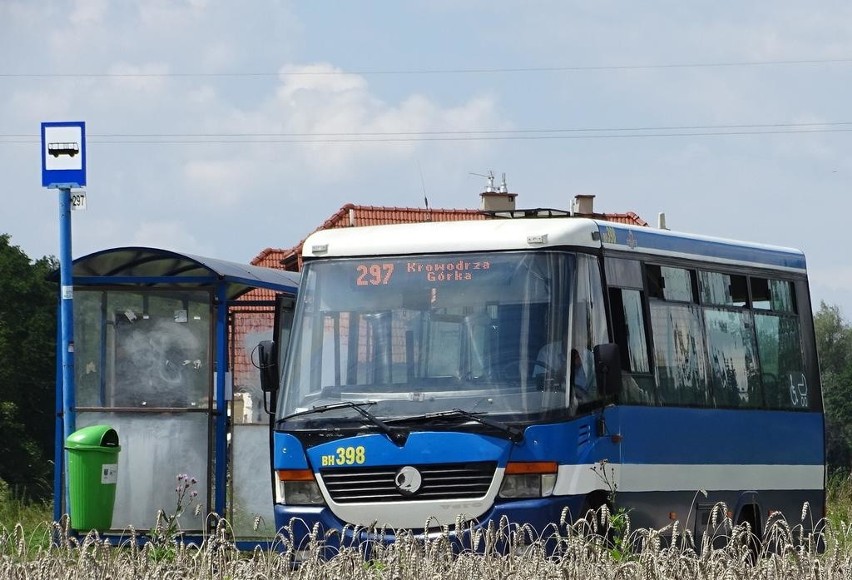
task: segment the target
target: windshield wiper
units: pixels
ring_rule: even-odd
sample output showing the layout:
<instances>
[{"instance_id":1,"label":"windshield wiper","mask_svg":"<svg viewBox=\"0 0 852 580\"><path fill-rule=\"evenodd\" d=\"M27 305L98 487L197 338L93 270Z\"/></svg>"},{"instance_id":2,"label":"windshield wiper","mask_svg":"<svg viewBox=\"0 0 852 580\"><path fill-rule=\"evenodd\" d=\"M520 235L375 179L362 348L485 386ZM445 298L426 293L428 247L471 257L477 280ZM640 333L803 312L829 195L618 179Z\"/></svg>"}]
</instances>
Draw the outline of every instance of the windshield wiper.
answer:
<instances>
[{"instance_id":1,"label":"windshield wiper","mask_svg":"<svg viewBox=\"0 0 852 580\"><path fill-rule=\"evenodd\" d=\"M409 433L405 430L394 428L388 425L380 419L365 409L365 407L375 405L377 401L365 401L361 402L349 401L341 401L341 402L317 406L282 417L275 422L276 427L280 426L286 421L293 418L344 408L350 408L354 410L364 418L377 427L394 443L400 446L404 445Z\"/></svg>"},{"instance_id":2,"label":"windshield wiper","mask_svg":"<svg viewBox=\"0 0 852 580\"><path fill-rule=\"evenodd\" d=\"M521 443L524 438L523 431L506 424L492 420L484 416L484 413L475 413L456 408L451 410L424 414L419 416L405 417L394 419L394 422L423 421L446 418L457 418L459 417L471 420L492 428L504 434L506 438L515 443Z\"/></svg>"}]
</instances>

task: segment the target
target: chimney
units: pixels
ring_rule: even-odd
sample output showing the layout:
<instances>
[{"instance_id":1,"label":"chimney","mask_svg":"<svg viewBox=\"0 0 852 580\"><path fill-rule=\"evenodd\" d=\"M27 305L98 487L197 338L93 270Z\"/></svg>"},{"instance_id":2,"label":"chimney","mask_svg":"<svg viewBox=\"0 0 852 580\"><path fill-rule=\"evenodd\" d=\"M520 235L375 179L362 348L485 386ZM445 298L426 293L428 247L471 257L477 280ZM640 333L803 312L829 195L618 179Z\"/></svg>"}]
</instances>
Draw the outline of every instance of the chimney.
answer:
<instances>
[{"instance_id":1,"label":"chimney","mask_svg":"<svg viewBox=\"0 0 852 580\"><path fill-rule=\"evenodd\" d=\"M574 197L573 206L573 213L580 215L594 215L594 201L595 195L585 194L579 194Z\"/></svg>"},{"instance_id":2,"label":"chimney","mask_svg":"<svg viewBox=\"0 0 852 580\"><path fill-rule=\"evenodd\" d=\"M493 172L489 172L488 180L488 184L485 189L480 195L481 199L481 209L485 211L514 211L516 207L515 201L518 193L509 193L504 172L501 185L496 191L493 184L494 177Z\"/></svg>"}]
</instances>

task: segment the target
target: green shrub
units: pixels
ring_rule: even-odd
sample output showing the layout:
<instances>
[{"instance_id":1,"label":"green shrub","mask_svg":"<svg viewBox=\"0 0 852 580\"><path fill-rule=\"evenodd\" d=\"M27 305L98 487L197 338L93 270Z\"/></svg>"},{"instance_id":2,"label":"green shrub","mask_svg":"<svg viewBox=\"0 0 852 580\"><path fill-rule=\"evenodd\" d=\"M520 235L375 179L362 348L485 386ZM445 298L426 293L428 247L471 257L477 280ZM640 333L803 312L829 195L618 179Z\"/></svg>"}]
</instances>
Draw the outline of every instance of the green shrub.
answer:
<instances>
[{"instance_id":1,"label":"green shrub","mask_svg":"<svg viewBox=\"0 0 852 580\"><path fill-rule=\"evenodd\" d=\"M23 534L29 548L48 545L50 543L51 523L53 516L52 502L33 500L29 499L21 492L14 490L4 481L0 479L0 533L10 534L18 527Z\"/></svg>"}]
</instances>

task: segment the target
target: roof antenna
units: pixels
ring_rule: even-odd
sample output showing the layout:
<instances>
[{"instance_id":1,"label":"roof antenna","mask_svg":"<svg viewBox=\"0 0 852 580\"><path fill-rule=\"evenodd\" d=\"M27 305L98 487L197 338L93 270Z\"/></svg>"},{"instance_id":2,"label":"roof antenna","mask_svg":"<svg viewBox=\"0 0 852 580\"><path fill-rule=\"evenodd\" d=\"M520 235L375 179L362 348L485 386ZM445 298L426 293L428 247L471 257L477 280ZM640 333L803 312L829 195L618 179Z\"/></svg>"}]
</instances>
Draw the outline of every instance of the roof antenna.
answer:
<instances>
[{"instance_id":1,"label":"roof antenna","mask_svg":"<svg viewBox=\"0 0 852 580\"><path fill-rule=\"evenodd\" d=\"M422 190L423 191L425 208L427 211L430 209L428 199L426 192L425 180L423 176L421 164L420 164L419 159L417 162L419 174L420 175Z\"/></svg>"},{"instance_id":2,"label":"roof antenna","mask_svg":"<svg viewBox=\"0 0 852 580\"><path fill-rule=\"evenodd\" d=\"M471 175L482 177L487 179L487 184L484 191L486 193L492 193L496 191L494 184L494 172L491 170L489 170L488 175L478 174L479 173L470 172L470 176Z\"/></svg>"}]
</instances>

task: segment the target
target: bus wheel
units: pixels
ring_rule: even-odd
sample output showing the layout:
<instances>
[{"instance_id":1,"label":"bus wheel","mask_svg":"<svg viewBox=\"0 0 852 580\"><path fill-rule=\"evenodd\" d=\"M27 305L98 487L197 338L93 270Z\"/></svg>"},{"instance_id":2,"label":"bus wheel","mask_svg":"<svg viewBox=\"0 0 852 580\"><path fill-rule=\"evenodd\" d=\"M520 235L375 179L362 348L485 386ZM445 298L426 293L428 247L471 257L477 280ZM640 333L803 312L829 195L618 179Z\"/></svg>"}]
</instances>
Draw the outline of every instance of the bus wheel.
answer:
<instances>
[{"instance_id":1,"label":"bus wheel","mask_svg":"<svg viewBox=\"0 0 852 580\"><path fill-rule=\"evenodd\" d=\"M606 492L599 490L589 493L577 521L585 520L587 533L605 537L610 527L610 523L605 515L604 508L611 514L613 507L609 504Z\"/></svg>"},{"instance_id":2,"label":"bus wheel","mask_svg":"<svg viewBox=\"0 0 852 580\"><path fill-rule=\"evenodd\" d=\"M760 523L757 506L754 504L749 504L742 507L739 515L737 519L737 527L745 528L742 535L740 541L744 542L748 552L748 558L751 564L755 564L761 552L762 542Z\"/></svg>"}]
</instances>

